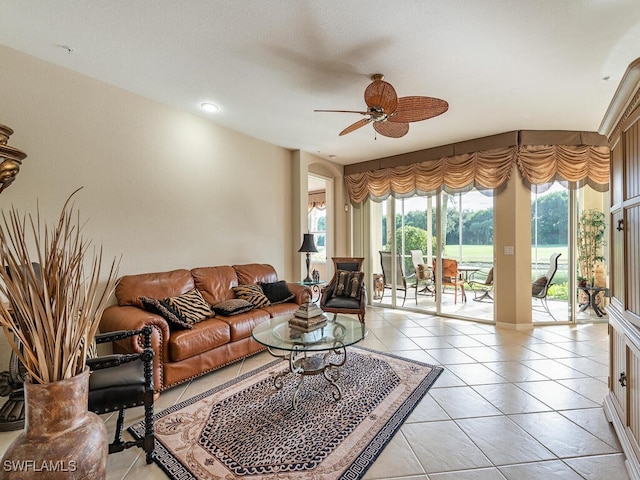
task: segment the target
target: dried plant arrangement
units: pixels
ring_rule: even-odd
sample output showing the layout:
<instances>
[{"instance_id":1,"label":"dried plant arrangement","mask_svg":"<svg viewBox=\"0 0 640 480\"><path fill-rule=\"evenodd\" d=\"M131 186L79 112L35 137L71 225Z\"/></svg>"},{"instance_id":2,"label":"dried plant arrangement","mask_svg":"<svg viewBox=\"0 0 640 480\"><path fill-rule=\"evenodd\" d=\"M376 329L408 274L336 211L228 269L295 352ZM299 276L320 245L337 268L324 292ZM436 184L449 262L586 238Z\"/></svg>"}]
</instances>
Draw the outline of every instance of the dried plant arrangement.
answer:
<instances>
[{"instance_id":1,"label":"dried plant arrangement","mask_svg":"<svg viewBox=\"0 0 640 480\"><path fill-rule=\"evenodd\" d=\"M31 382L45 384L72 377L84 371L88 350L98 329L100 318L115 287L118 264L114 258L106 279L101 286L102 248L97 249L82 237L80 215L71 202L72 198L81 188L68 196L56 225L48 225L41 220L39 207L35 216L20 214L13 206L7 214L3 211L0 226L0 292L4 297L0 307L0 323L11 347L28 372ZM32 264L40 264L40 273Z\"/></svg>"}]
</instances>

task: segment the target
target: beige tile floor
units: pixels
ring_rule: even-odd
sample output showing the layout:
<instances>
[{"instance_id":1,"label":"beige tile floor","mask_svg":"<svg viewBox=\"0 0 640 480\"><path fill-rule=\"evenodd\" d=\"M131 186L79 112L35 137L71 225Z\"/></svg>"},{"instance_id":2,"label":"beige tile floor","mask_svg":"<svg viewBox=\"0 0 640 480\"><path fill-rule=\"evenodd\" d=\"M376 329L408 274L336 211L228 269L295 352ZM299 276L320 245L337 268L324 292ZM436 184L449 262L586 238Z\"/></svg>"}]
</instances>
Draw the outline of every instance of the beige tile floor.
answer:
<instances>
[{"instance_id":1,"label":"beige tile floor","mask_svg":"<svg viewBox=\"0 0 640 480\"><path fill-rule=\"evenodd\" d=\"M361 345L444 367L445 371L366 474L364 479L465 480L596 479L623 480L628 479L620 446L610 424L606 421L601 405L606 392L608 353L607 327L605 323L542 326L526 333L497 329L492 325L436 317L425 314L373 307L367 310L367 323L370 333ZM273 360L265 352L163 393L156 403L157 412ZM140 449L131 449L125 452L109 456L107 479L111 480L166 479L165 475L155 464L146 465ZM4 451L18 432L0 433L0 454ZM128 422L142 419L141 408L128 412ZM112 432L116 420L113 416L105 416L106 425Z\"/></svg>"}]
</instances>

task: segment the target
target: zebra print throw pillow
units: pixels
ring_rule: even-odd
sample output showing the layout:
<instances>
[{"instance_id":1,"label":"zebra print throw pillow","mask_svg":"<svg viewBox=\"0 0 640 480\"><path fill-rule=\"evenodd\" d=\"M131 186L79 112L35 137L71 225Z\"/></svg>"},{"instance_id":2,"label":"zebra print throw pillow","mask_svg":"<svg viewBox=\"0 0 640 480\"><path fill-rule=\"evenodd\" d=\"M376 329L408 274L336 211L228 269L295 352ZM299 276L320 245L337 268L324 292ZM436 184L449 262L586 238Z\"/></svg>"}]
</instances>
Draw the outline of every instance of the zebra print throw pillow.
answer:
<instances>
[{"instance_id":1,"label":"zebra print throw pillow","mask_svg":"<svg viewBox=\"0 0 640 480\"><path fill-rule=\"evenodd\" d=\"M186 322L192 325L210 317L215 316L209 304L204 299L197 289L193 289L188 292L182 294L178 296L165 298L163 301L173 309Z\"/></svg>"},{"instance_id":2,"label":"zebra print throw pillow","mask_svg":"<svg viewBox=\"0 0 640 480\"><path fill-rule=\"evenodd\" d=\"M233 288L234 293L236 298L242 299L246 300L256 307L256 308L271 305L271 303L264 293L262 289L259 285L255 284L246 284L244 285L239 285Z\"/></svg>"},{"instance_id":3,"label":"zebra print throw pillow","mask_svg":"<svg viewBox=\"0 0 640 480\"><path fill-rule=\"evenodd\" d=\"M159 315L165 319L168 323L170 328L175 327L179 327L188 329L192 329L192 325L181 318L178 313L162 301L150 297L140 296L139 299L146 311Z\"/></svg>"}]
</instances>

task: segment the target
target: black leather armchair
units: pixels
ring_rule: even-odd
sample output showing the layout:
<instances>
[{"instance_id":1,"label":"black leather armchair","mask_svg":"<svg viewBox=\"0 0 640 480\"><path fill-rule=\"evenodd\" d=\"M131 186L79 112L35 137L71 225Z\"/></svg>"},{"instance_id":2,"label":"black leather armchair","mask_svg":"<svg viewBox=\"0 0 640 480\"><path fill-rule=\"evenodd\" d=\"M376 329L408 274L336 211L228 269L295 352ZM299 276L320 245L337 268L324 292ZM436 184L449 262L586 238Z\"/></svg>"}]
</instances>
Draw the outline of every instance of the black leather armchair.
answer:
<instances>
[{"instance_id":1,"label":"black leather armchair","mask_svg":"<svg viewBox=\"0 0 640 480\"><path fill-rule=\"evenodd\" d=\"M365 323L366 290L364 286L364 281L361 281L358 288L359 290L354 297L337 295L336 290L338 286L338 271L361 272L364 258L360 257L333 257L334 269L334 275L330 282L322 291L320 306L323 311L336 314L340 313L347 314L356 314L361 323Z\"/></svg>"},{"instance_id":2,"label":"black leather armchair","mask_svg":"<svg viewBox=\"0 0 640 480\"><path fill-rule=\"evenodd\" d=\"M154 397L152 364L154 353L151 347L151 337L152 329L149 325L138 330L111 332L96 335L96 343L114 342L139 334L145 348L140 354L114 354L88 359L87 364L91 370L89 385L88 409L98 414L118 411L118 416L114 440L109 446L109 454L122 451L133 446L140 446L146 453L146 463L152 463L155 443L153 420ZM133 441L123 441L122 437L125 409L144 405L145 433L142 437Z\"/></svg>"}]
</instances>

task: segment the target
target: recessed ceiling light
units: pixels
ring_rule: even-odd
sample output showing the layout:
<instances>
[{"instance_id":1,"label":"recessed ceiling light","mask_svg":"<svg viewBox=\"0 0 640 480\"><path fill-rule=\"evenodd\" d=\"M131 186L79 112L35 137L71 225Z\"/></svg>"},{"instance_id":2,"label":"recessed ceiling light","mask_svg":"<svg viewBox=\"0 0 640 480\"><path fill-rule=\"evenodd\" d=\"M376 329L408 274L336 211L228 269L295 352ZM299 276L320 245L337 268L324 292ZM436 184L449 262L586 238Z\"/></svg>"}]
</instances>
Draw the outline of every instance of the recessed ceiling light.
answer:
<instances>
[{"instance_id":1,"label":"recessed ceiling light","mask_svg":"<svg viewBox=\"0 0 640 480\"><path fill-rule=\"evenodd\" d=\"M205 102L201 104L201 108L205 111L208 112L216 112L220 110L219 106L218 106L214 104Z\"/></svg>"},{"instance_id":2,"label":"recessed ceiling light","mask_svg":"<svg viewBox=\"0 0 640 480\"><path fill-rule=\"evenodd\" d=\"M611 76L610 75L606 75L602 77L602 79L603 81L607 81L611 79Z\"/></svg>"}]
</instances>

